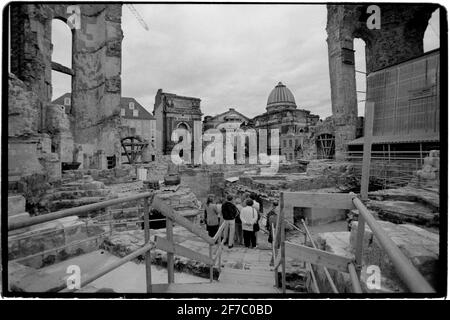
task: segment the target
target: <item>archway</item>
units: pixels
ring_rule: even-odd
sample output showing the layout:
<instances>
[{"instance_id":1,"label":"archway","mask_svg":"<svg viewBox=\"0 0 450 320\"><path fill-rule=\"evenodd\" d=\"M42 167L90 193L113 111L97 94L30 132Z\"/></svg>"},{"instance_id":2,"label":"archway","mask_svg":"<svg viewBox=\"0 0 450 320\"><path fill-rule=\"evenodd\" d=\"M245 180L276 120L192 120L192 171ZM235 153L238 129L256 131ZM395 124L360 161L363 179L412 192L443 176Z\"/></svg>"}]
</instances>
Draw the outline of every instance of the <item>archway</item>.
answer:
<instances>
[{"instance_id":1,"label":"archway","mask_svg":"<svg viewBox=\"0 0 450 320\"><path fill-rule=\"evenodd\" d=\"M71 113L71 102L72 80L72 76L70 73L72 66L72 31L66 23L60 19L52 19L52 32L51 36L52 46L52 53L51 57L52 61L52 70L51 74L52 84L52 100L55 100L69 92L69 96L65 96L62 103L67 113Z\"/></svg>"},{"instance_id":2,"label":"archway","mask_svg":"<svg viewBox=\"0 0 450 320\"><path fill-rule=\"evenodd\" d=\"M355 71L356 91L358 111L358 116L364 116L365 105L366 97L366 44L364 40L360 38L355 38L353 42L354 51L355 59Z\"/></svg>"},{"instance_id":3,"label":"archway","mask_svg":"<svg viewBox=\"0 0 450 320\"><path fill-rule=\"evenodd\" d=\"M440 13L439 9L436 9L432 14L431 18L429 19L427 28L424 34L423 43L424 52L427 52L435 49L440 48Z\"/></svg>"}]
</instances>

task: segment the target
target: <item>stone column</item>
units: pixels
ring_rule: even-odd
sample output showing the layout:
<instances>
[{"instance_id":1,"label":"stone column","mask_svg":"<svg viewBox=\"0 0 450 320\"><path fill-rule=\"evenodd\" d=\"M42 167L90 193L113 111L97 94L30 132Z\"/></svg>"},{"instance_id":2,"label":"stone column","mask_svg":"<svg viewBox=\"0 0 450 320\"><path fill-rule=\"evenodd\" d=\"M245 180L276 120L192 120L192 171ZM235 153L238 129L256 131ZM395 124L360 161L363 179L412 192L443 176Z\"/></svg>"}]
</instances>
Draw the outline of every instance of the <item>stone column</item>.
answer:
<instances>
[{"instance_id":1,"label":"stone column","mask_svg":"<svg viewBox=\"0 0 450 320\"><path fill-rule=\"evenodd\" d=\"M333 119L335 130L335 156L338 161L345 156L344 152L347 151L347 143L355 138L356 134L357 114L357 102L355 72L352 29L344 25L344 21L349 18L344 6L328 6L328 17L327 30L328 36L327 40L329 59L329 68Z\"/></svg>"}]
</instances>

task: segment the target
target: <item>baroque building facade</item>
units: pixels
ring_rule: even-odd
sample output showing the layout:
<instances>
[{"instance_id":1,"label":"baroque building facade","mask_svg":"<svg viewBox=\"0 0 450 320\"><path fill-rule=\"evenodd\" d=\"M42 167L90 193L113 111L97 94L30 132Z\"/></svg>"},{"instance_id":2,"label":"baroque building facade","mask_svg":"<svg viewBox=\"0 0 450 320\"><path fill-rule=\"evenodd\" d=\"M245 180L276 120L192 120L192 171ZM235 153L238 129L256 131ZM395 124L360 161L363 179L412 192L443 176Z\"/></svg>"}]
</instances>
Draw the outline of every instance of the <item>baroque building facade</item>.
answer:
<instances>
[{"instance_id":1,"label":"baroque building facade","mask_svg":"<svg viewBox=\"0 0 450 320\"><path fill-rule=\"evenodd\" d=\"M159 89L155 97L154 112L153 112L156 119L156 149L164 154L171 154L172 149L178 142L172 141L172 132L178 128L187 130L191 136L192 139L195 139L194 134L201 134L202 130L201 120L202 114L200 107L201 99L193 97L181 96L175 94L163 92L163 90Z\"/></svg>"},{"instance_id":2,"label":"baroque building facade","mask_svg":"<svg viewBox=\"0 0 450 320\"><path fill-rule=\"evenodd\" d=\"M271 92L267 101L266 112L253 118L251 123L255 129L266 129L269 135L271 129L278 129L280 137L279 141L280 147L279 154L283 157L290 161L301 158L303 155L304 143L308 136L310 127L315 126L319 120L319 116L312 114L307 110L297 108L295 98L290 89L285 86L282 82L279 82Z\"/></svg>"}]
</instances>

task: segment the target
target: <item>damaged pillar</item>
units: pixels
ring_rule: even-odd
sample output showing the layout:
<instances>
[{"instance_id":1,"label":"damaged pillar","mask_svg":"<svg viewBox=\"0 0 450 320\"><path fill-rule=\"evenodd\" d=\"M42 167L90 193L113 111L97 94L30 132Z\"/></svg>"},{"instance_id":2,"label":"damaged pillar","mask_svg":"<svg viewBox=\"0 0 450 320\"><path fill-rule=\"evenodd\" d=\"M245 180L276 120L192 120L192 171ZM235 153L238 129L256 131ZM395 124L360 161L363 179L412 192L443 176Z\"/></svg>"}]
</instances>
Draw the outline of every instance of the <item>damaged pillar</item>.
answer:
<instances>
[{"instance_id":1,"label":"damaged pillar","mask_svg":"<svg viewBox=\"0 0 450 320\"><path fill-rule=\"evenodd\" d=\"M342 159L347 151L347 143L355 139L358 115L353 44L354 38L360 38L366 42L366 74L415 57L423 53L423 39L426 28L433 12L439 7L434 4L417 5L383 4L378 5L380 14L380 29L370 29L367 24L368 19L372 16L373 12L367 8L371 5L334 4L326 6L328 12L326 29L328 36L327 40L329 59L329 66L333 120L335 128L335 141L336 159ZM371 93L367 92L366 101L371 99ZM375 104L375 117L377 117L377 109Z\"/></svg>"}]
</instances>

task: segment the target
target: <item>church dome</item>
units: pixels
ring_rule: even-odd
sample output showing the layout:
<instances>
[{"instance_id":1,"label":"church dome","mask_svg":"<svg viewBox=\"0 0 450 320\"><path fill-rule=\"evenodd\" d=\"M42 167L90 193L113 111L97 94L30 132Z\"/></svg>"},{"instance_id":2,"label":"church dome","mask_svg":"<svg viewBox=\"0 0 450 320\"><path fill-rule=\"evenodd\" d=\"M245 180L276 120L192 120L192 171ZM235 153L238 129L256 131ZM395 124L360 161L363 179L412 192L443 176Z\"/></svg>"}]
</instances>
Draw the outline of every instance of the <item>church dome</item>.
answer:
<instances>
[{"instance_id":1,"label":"church dome","mask_svg":"<svg viewBox=\"0 0 450 320\"><path fill-rule=\"evenodd\" d=\"M268 98L267 103L267 111L274 111L284 109L293 109L297 108L294 96L290 90L283 84L280 81L277 86L272 90Z\"/></svg>"}]
</instances>

